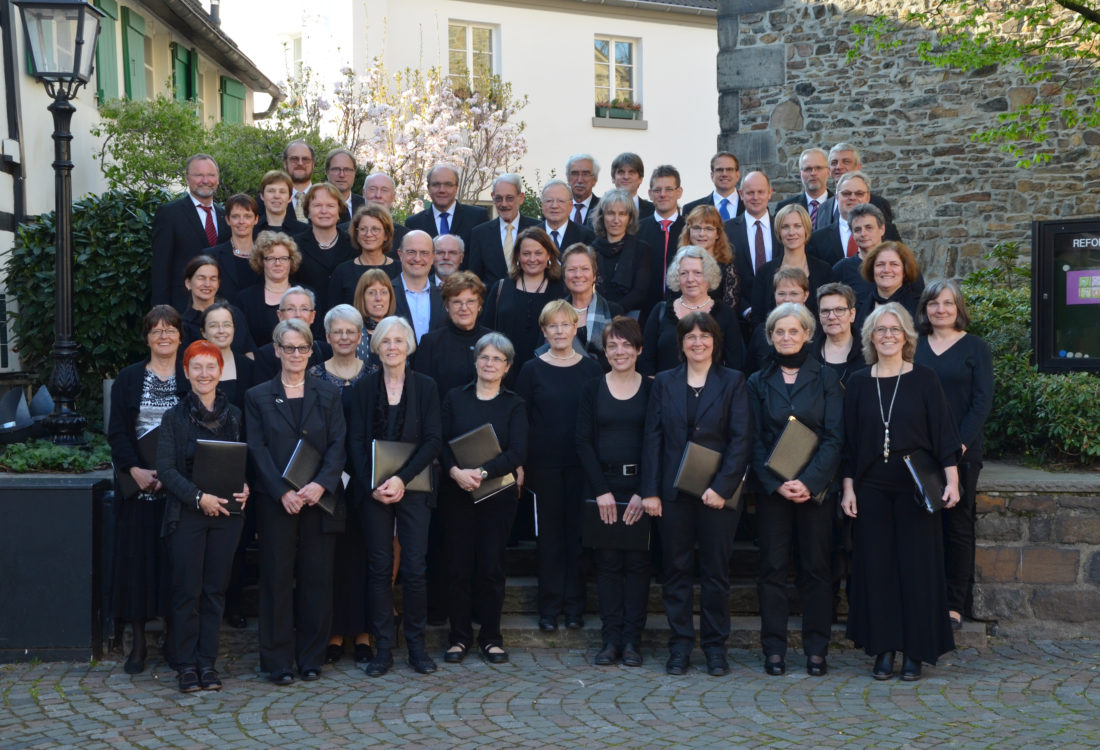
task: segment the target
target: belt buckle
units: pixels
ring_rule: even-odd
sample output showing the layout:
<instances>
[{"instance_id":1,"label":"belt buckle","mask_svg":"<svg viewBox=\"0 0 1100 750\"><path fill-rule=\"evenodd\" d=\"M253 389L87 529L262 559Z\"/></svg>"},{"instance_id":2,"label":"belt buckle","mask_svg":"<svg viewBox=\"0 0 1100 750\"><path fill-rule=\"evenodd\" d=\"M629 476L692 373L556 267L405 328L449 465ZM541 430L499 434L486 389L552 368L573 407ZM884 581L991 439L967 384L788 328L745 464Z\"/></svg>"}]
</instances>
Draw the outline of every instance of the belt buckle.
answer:
<instances>
[{"instance_id":1,"label":"belt buckle","mask_svg":"<svg viewBox=\"0 0 1100 750\"><path fill-rule=\"evenodd\" d=\"M635 464L622 465L622 476L633 476L637 475L638 471L638 466L639 465Z\"/></svg>"}]
</instances>

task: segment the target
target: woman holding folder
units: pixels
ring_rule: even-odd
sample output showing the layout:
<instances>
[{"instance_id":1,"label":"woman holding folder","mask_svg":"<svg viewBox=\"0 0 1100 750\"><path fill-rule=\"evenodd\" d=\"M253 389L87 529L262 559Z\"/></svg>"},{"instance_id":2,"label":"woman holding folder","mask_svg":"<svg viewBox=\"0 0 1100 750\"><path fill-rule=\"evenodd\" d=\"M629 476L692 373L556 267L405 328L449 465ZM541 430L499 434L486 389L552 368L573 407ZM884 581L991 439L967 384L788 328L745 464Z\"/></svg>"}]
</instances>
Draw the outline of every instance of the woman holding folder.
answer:
<instances>
[{"instance_id":1,"label":"woman holding folder","mask_svg":"<svg viewBox=\"0 0 1100 750\"><path fill-rule=\"evenodd\" d=\"M190 344L183 355L183 367L192 390L164 414L159 432L157 459L158 476L169 494L163 523L170 550L171 578L172 639L180 692L221 689L222 684L215 666L225 595L243 522L243 509L249 493L241 461L239 491L226 498L204 490L226 477L215 477L221 468L196 462L197 440L239 442L242 432L242 414L218 388L223 362L220 350L204 339Z\"/></svg>"},{"instance_id":2,"label":"woman holding folder","mask_svg":"<svg viewBox=\"0 0 1100 750\"><path fill-rule=\"evenodd\" d=\"M345 517L341 476L345 463L345 421L338 387L321 379L307 377L306 369L314 341L308 324L295 318L281 321L273 331L274 349L281 366L275 377L250 389L246 395L248 451L256 473L258 496L256 503L260 540L259 632L261 668L274 684L287 685L294 681L293 666L296 660L302 680L319 679L332 619L332 582L335 535L343 530ZM307 477L291 484L284 476ZM309 453L318 460L305 460Z\"/></svg>"},{"instance_id":3,"label":"woman holding folder","mask_svg":"<svg viewBox=\"0 0 1100 750\"><path fill-rule=\"evenodd\" d=\"M729 567L735 533L740 516L740 506L731 502L741 486L749 463L752 438L751 408L743 374L721 366L723 329L708 313L690 312L679 319L676 330L683 362L677 367L657 374L652 388L643 441L641 494L646 513L660 517L665 571L663 598L671 632L667 673L680 676L688 670L695 637L692 608L692 586L697 549L701 579L700 638L709 674L716 677L730 673L725 649L730 630ZM716 469L707 471L711 478L698 492L685 490L690 478L701 476L704 468L695 459L701 447L717 457ZM685 457L691 459L680 476Z\"/></svg>"},{"instance_id":4,"label":"woman holding folder","mask_svg":"<svg viewBox=\"0 0 1100 750\"><path fill-rule=\"evenodd\" d=\"M489 663L505 663L509 657L503 646L500 624L505 588L504 554L519 500L516 484L506 484L502 490L475 501L482 484L511 475L522 485L522 466L527 454L528 424L524 400L501 385L504 377L514 362L515 350L505 335L494 332L482 336L475 345L476 381L447 393L442 405L443 452L440 459L448 478L441 485L440 502L446 538L448 569L449 646L443 658L447 663L461 663L473 642L472 613L477 612L481 623L477 644ZM455 457L454 445L467 434L491 425L501 453L479 465L462 465Z\"/></svg>"},{"instance_id":5,"label":"woman holding folder","mask_svg":"<svg viewBox=\"0 0 1100 750\"><path fill-rule=\"evenodd\" d=\"M748 387L754 414L756 435L751 462L759 491L756 497L757 528L761 559L758 586L761 615L761 638L767 675L784 675L788 612L787 577L792 535L797 531L799 571L797 580L802 604L802 635L808 675L823 676L827 671L826 657L832 619L831 545L835 501L827 491L839 465L843 434L843 392L837 373L809 356L815 325L812 314L804 305L790 302L778 305L767 317L764 328L772 350L767 363L749 378Z\"/></svg>"},{"instance_id":6,"label":"woman holding folder","mask_svg":"<svg viewBox=\"0 0 1100 750\"><path fill-rule=\"evenodd\" d=\"M421 675L435 671L436 665L426 651L424 634L427 620L426 559L429 524L434 497L430 489L413 490L413 482L430 469L442 446L439 398L435 384L429 377L412 371L407 359L416 349L415 331L403 317L393 316L381 320L371 338L371 348L382 364L381 371L368 374L352 388L349 427L349 447L356 490L353 500L357 505L366 542L368 570L368 613L376 640L376 653L364 670L371 677L383 676L393 665L392 650L395 644L395 622L393 605L394 527L400 543L405 636L409 665ZM404 446L412 453L391 472L381 472L385 451Z\"/></svg>"},{"instance_id":7,"label":"woman holding folder","mask_svg":"<svg viewBox=\"0 0 1100 750\"><path fill-rule=\"evenodd\" d=\"M642 498L638 495L644 424L652 381L637 372L636 365L644 337L636 320L618 315L603 328L601 346L611 367L608 375L586 382L582 389L577 420L577 451L587 487L586 502L596 504L602 523L634 525L643 517ZM621 659L624 666L642 666L640 643L645 624L650 578L650 554L648 549L595 548L595 563L603 642L603 647L593 660L596 665L610 665Z\"/></svg>"}]
</instances>

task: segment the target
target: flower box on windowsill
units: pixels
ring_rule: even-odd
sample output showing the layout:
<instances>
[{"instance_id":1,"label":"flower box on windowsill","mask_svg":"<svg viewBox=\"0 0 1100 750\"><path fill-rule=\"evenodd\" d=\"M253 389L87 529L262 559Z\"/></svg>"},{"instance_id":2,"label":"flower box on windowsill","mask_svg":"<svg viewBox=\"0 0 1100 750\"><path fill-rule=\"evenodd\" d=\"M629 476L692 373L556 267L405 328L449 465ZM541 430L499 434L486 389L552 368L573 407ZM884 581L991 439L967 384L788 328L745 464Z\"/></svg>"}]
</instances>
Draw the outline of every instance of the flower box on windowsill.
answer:
<instances>
[{"instance_id":1,"label":"flower box on windowsill","mask_svg":"<svg viewBox=\"0 0 1100 750\"><path fill-rule=\"evenodd\" d=\"M641 114L640 110L616 107L611 107L595 106L595 113L596 117L603 118L631 120L637 120L641 119Z\"/></svg>"}]
</instances>

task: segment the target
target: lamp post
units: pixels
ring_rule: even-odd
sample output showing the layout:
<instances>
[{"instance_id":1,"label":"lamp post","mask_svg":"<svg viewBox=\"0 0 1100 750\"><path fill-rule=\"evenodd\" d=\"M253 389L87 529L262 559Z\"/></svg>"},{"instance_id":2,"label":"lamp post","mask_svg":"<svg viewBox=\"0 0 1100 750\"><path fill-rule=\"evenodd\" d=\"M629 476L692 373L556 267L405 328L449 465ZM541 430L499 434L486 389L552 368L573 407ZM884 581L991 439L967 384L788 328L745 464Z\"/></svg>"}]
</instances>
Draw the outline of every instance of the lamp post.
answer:
<instances>
[{"instance_id":1,"label":"lamp post","mask_svg":"<svg viewBox=\"0 0 1100 750\"><path fill-rule=\"evenodd\" d=\"M75 409L75 399L81 387L77 366L77 346L73 337L72 262L71 119L75 109L71 103L80 88L91 79L102 13L89 3L78 0L14 0L22 18L27 46L33 59L35 78L45 85L47 93L54 101L48 108L53 116L56 227L55 250L55 338L51 353L53 368L47 385L54 401L54 410L45 422L52 441L58 444L77 445L82 443L86 419Z\"/></svg>"}]
</instances>

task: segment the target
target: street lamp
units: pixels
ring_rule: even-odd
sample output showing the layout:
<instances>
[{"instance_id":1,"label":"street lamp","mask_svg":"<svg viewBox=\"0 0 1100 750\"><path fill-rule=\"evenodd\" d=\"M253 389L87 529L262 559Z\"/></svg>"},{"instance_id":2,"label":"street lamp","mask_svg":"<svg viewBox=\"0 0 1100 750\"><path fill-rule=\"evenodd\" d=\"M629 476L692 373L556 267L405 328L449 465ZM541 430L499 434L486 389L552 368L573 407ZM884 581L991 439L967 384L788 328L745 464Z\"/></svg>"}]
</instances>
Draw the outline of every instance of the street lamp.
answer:
<instances>
[{"instance_id":1,"label":"street lamp","mask_svg":"<svg viewBox=\"0 0 1100 750\"><path fill-rule=\"evenodd\" d=\"M51 353L53 368L47 385L54 400L54 411L44 422L54 443L72 445L82 444L86 419L75 410L75 399L81 387L77 366L77 346L73 338L72 265L71 124L74 108L70 101L91 78L102 13L89 3L78 0L14 0L20 10L27 44L33 60L35 78L44 84L48 94L54 101L48 108L53 116L56 227L55 250L56 281L55 298L55 339Z\"/></svg>"}]
</instances>

